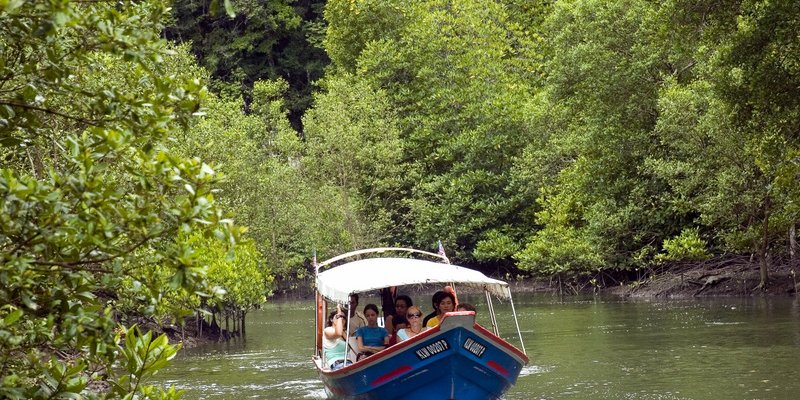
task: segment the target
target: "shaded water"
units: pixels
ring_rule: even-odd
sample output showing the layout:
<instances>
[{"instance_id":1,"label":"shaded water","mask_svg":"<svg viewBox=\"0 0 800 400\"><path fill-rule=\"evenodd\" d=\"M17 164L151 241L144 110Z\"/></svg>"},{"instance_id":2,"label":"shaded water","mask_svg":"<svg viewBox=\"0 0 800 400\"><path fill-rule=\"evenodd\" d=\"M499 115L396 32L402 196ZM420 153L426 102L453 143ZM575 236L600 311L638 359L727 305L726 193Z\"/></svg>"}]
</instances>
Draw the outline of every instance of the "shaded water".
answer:
<instances>
[{"instance_id":1,"label":"shaded water","mask_svg":"<svg viewBox=\"0 0 800 400\"><path fill-rule=\"evenodd\" d=\"M547 294L515 297L526 349L531 361L523 370L518 382L504 398L511 399L792 399L800 397L800 303L794 299L733 298L702 300L634 301L612 298L569 299L562 301ZM157 382L186 390L185 399L323 399L324 392L310 359L313 347L313 306L304 302L276 302L248 315L247 340L182 351L171 366L157 376ZM511 321L501 321L501 333L505 338L514 332ZM479 299L466 299L478 305L479 322L487 326Z\"/></svg>"}]
</instances>

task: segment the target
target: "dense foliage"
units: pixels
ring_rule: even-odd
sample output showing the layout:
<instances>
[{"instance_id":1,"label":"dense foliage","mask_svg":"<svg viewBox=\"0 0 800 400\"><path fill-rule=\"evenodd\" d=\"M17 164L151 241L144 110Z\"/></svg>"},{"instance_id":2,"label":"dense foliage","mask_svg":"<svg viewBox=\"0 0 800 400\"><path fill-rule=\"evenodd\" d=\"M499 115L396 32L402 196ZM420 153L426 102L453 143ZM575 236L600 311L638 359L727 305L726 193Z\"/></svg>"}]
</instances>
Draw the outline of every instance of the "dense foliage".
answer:
<instances>
[{"instance_id":1,"label":"dense foliage","mask_svg":"<svg viewBox=\"0 0 800 400\"><path fill-rule=\"evenodd\" d=\"M183 48L175 48L159 38L168 9L164 2L46 2L0 1L0 144L0 305L0 397L21 399L90 397L129 398L176 398L176 393L146 386L144 379L165 365L177 350L162 337L119 326L136 316L161 317L181 314L172 292L245 307L262 302L267 288L254 279L268 270L254 271L261 258L247 244L239 245L240 229L231 224L213 198L222 177L210 164L176 151L175 141L194 123L206 98L205 75ZM196 251L192 232L203 232L205 253ZM210 253L212 237L222 251ZM257 286L244 288L236 282L254 282Z\"/></svg>"},{"instance_id":2,"label":"dense foliage","mask_svg":"<svg viewBox=\"0 0 800 400\"><path fill-rule=\"evenodd\" d=\"M213 79L210 85L213 91L235 97L243 95L249 104L254 83L260 80L284 79L290 86L285 95L290 120L296 129L300 129L300 119L304 111L311 106L313 82L321 78L328 59L321 45L324 34L322 15L325 4L324 0L272 0L264 1L242 0L228 2L234 15L212 11L219 6L219 0L174 0L172 12L173 19L164 32L166 37L177 42L190 42L193 50L201 64L211 72Z\"/></svg>"},{"instance_id":3,"label":"dense foliage","mask_svg":"<svg viewBox=\"0 0 800 400\"><path fill-rule=\"evenodd\" d=\"M415 2L329 0L326 9L328 33L325 43L333 64L325 80L346 79L367 84L388 99L402 146L402 179L380 179L371 186L392 188L383 197L395 228L388 240L429 247L441 238L462 262L509 265L538 274L574 277L609 270L626 270L677 261L695 261L728 254L752 254L761 262L762 284L766 284L769 261L787 254L790 229L796 221L798 77L796 38L798 7L794 2L742 1L573 1L531 2L503 1L452 2L432 0Z\"/></svg>"}]
</instances>

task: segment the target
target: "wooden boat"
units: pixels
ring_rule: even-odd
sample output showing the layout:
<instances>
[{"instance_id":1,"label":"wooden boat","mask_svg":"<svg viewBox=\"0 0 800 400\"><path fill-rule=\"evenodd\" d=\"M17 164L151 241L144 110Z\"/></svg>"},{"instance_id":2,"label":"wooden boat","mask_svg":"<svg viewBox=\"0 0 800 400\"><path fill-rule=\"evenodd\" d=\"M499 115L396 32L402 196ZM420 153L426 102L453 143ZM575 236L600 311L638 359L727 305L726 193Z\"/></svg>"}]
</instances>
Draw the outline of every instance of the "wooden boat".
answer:
<instances>
[{"instance_id":1,"label":"wooden boat","mask_svg":"<svg viewBox=\"0 0 800 400\"><path fill-rule=\"evenodd\" d=\"M313 360L330 398L340 399L421 400L430 399L483 400L500 398L516 381L522 369L528 362L507 282L486 277L481 272L450 264L445 255L405 248L376 248L356 251L338 256L316 265L316 348ZM489 330L475 322L475 312L467 311L446 313L438 326L338 370L331 371L323 360L322 336L327 314L328 302L346 305L352 293L368 293L384 288L423 285L430 284L450 285L456 288L482 289L486 296L492 326ZM521 350L500 337L492 297L509 300ZM417 258L386 257L382 255L389 252L402 252ZM346 261L356 257L362 258L354 261ZM433 258L436 262L418 257Z\"/></svg>"}]
</instances>

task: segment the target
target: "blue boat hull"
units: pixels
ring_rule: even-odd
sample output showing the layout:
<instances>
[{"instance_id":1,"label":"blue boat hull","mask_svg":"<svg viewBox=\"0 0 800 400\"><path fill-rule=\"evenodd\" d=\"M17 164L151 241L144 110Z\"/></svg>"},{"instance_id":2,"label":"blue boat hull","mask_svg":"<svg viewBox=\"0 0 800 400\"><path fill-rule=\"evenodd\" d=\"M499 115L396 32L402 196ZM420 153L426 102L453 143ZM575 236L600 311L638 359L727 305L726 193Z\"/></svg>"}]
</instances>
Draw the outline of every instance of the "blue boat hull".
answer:
<instances>
[{"instance_id":1,"label":"blue boat hull","mask_svg":"<svg viewBox=\"0 0 800 400\"><path fill-rule=\"evenodd\" d=\"M337 371L320 370L320 375L331 398L340 399L377 400L428 399L483 400L500 398L515 382L522 368L528 362L528 358L516 348L474 323L474 312L448 314L439 326L359 362Z\"/></svg>"}]
</instances>

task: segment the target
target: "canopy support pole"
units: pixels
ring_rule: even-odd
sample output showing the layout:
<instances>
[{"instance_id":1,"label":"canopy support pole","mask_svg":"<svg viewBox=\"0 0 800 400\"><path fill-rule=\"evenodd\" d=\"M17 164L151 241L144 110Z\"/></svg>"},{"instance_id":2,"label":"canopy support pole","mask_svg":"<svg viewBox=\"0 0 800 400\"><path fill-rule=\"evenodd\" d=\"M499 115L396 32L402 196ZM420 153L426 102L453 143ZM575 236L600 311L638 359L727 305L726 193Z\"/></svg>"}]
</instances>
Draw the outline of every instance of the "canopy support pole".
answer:
<instances>
[{"instance_id":1,"label":"canopy support pole","mask_svg":"<svg viewBox=\"0 0 800 400\"><path fill-rule=\"evenodd\" d=\"M514 304L513 299L510 295L509 298L512 310L512 315L513 315L517 331L520 342L520 344L523 354L527 355L524 344L519 324Z\"/></svg>"},{"instance_id":2,"label":"canopy support pole","mask_svg":"<svg viewBox=\"0 0 800 400\"><path fill-rule=\"evenodd\" d=\"M487 301L487 305L489 309L491 322L493 331L495 335L499 337L499 330L496 318L496 316L492 301L491 294L487 289L485 293Z\"/></svg>"}]
</instances>

